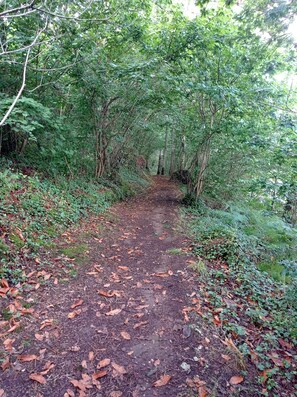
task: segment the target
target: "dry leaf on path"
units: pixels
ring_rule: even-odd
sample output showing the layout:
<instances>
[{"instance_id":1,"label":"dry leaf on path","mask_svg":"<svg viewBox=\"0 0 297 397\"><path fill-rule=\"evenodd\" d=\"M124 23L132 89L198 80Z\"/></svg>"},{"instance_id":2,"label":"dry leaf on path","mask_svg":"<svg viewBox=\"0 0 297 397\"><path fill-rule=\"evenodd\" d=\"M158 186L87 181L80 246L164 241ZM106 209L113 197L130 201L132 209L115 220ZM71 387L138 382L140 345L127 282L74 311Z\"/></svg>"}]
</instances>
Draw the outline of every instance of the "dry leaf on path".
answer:
<instances>
[{"instance_id":1,"label":"dry leaf on path","mask_svg":"<svg viewBox=\"0 0 297 397\"><path fill-rule=\"evenodd\" d=\"M42 375L37 373L32 373L34 374L30 374L29 377L32 380L37 382L41 384L46 384L46 380Z\"/></svg>"},{"instance_id":2,"label":"dry leaf on path","mask_svg":"<svg viewBox=\"0 0 297 397\"><path fill-rule=\"evenodd\" d=\"M71 309L73 309L83 304L84 301L81 299L77 300L74 304L71 305Z\"/></svg>"},{"instance_id":3,"label":"dry leaf on path","mask_svg":"<svg viewBox=\"0 0 297 397\"><path fill-rule=\"evenodd\" d=\"M122 374L122 375L127 373L126 369L124 367L117 364L113 362L112 364L111 364L114 369L120 374Z\"/></svg>"},{"instance_id":4,"label":"dry leaf on path","mask_svg":"<svg viewBox=\"0 0 297 397\"><path fill-rule=\"evenodd\" d=\"M242 383L244 379L242 376L233 376L229 381L230 384L232 385L236 385Z\"/></svg>"},{"instance_id":5,"label":"dry leaf on path","mask_svg":"<svg viewBox=\"0 0 297 397\"><path fill-rule=\"evenodd\" d=\"M43 341L44 337L44 336L45 335L41 334L36 333L35 336L35 338L39 341Z\"/></svg>"},{"instance_id":6,"label":"dry leaf on path","mask_svg":"<svg viewBox=\"0 0 297 397\"><path fill-rule=\"evenodd\" d=\"M123 396L123 393L120 391L114 391L110 393L109 396L110 397L119 397Z\"/></svg>"},{"instance_id":7,"label":"dry leaf on path","mask_svg":"<svg viewBox=\"0 0 297 397\"><path fill-rule=\"evenodd\" d=\"M88 355L88 357L89 361L93 361L95 356L94 352L92 351L90 351Z\"/></svg>"},{"instance_id":8,"label":"dry leaf on path","mask_svg":"<svg viewBox=\"0 0 297 397\"><path fill-rule=\"evenodd\" d=\"M103 368L109 365L111 361L109 358L106 358L102 360L98 363L97 367L98 369Z\"/></svg>"},{"instance_id":9,"label":"dry leaf on path","mask_svg":"<svg viewBox=\"0 0 297 397\"><path fill-rule=\"evenodd\" d=\"M99 379L107 375L108 371L107 370L104 370L97 372L93 374L92 373L92 378L95 380Z\"/></svg>"},{"instance_id":10,"label":"dry leaf on path","mask_svg":"<svg viewBox=\"0 0 297 397\"><path fill-rule=\"evenodd\" d=\"M74 387L75 387L79 389L84 392L86 391L86 386L83 381L80 381L73 379L69 381L71 382L69 383L72 383Z\"/></svg>"},{"instance_id":11,"label":"dry leaf on path","mask_svg":"<svg viewBox=\"0 0 297 397\"><path fill-rule=\"evenodd\" d=\"M136 329L140 327L148 324L148 321L145 321L135 324L133 328Z\"/></svg>"},{"instance_id":12,"label":"dry leaf on path","mask_svg":"<svg viewBox=\"0 0 297 397\"><path fill-rule=\"evenodd\" d=\"M127 340L131 340L131 338L130 334L125 331L123 331L122 330L121 335L123 338L123 339Z\"/></svg>"},{"instance_id":13,"label":"dry leaf on path","mask_svg":"<svg viewBox=\"0 0 297 397\"><path fill-rule=\"evenodd\" d=\"M42 321L40 329L41 330L46 327L48 326L52 326L53 324L53 319L47 319L43 321Z\"/></svg>"},{"instance_id":14,"label":"dry leaf on path","mask_svg":"<svg viewBox=\"0 0 297 397\"><path fill-rule=\"evenodd\" d=\"M6 357L4 361L3 361L1 365L1 369L4 371L10 367L10 364L9 357Z\"/></svg>"},{"instance_id":15,"label":"dry leaf on path","mask_svg":"<svg viewBox=\"0 0 297 397\"><path fill-rule=\"evenodd\" d=\"M201 386L200 388L199 386L198 392L198 396L201 397L207 397L207 391L205 387L206 386Z\"/></svg>"},{"instance_id":16,"label":"dry leaf on path","mask_svg":"<svg viewBox=\"0 0 297 397\"><path fill-rule=\"evenodd\" d=\"M63 397L75 397L75 394L71 389L67 389L67 391L64 395Z\"/></svg>"},{"instance_id":17,"label":"dry leaf on path","mask_svg":"<svg viewBox=\"0 0 297 397\"><path fill-rule=\"evenodd\" d=\"M159 387L167 385L170 380L171 380L171 377L172 376L164 374L166 375L162 375L160 379L154 383L154 387Z\"/></svg>"},{"instance_id":18,"label":"dry leaf on path","mask_svg":"<svg viewBox=\"0 0 297 397\"><path fill-rule=\"evenodd\" d=\"M79 310L74 310L74 311L69 313L67 317L69 318L67 319L72 319L74 318L81 313L81 309L77 309Z\"/></svg>"},{"instance_id":19,"label":"dry leaf on path","mask_svg":"<svg viewBox=\"0 0 297 397\"><path fill-rule=\"evenodd\" d=\"M22 362L29 362L35 360L36 360L39 358L35 355L21 355L17 357L18 360Z\"/></svg>"},{"instance_id":20,"label":"dry leaf on path","mask_svg":"<svg viewBox=\"0 0 297 397\"><path fill-rule=\"evenodd\" d=\"M222 358L226 361L230 361L231 359L231 357L229 355L221 354Z\"/></svg>"},{"instance_id":21,"label":"dry leaf on path","mask_svg":"<svg viewBox=\"0 0 297 397\"><path fill-rule=\"evenodd\" d=\"M4 397L5 395L5 390L4 389L0 389L0 397Z\"/></svg>"},{"instance_id":22,"label":"dry leaf on path","mask_svg":"<svg viewBox=\"0 0 297 397\"><path fill-rule=\"evenodd\" d=\"M104 314L108 315L106 316L113 316L118 314L123 310L119 309L114 309Z\"/></svg>"},{"instance_id":23,"label":"dry leaf on path","mask_svg":"<svg viewBox=\"0 0 297 397\"><path fill-rule=\"evenodd\" d=\"M12 352L13 349L12 344L14 343L15 339L7 338L9 339L7 339L3 342L4 348L6 351L11 352Z\"/></svg>"}]
</instances>

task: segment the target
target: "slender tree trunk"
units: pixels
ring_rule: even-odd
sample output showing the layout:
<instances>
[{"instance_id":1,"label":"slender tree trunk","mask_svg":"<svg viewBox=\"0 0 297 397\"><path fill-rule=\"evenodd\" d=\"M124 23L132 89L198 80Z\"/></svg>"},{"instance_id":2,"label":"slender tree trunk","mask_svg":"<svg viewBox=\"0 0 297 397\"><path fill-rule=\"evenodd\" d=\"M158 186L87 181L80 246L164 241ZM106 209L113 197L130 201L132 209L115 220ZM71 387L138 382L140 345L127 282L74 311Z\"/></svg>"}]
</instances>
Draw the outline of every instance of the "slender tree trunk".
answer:
<instances>
[{"instance_id":1,"label":"slender tree trunk","mask_svg":"<svg viewBox=\"0 0 297 397\"><path fill-rule=\"evenodd\" d=\"M162 150L160 150L158 164L157 175L161 175L162 165Z\"/></svg>"},{"instance_id":2,"label":"slender tree trunk","mask_svg":"<svg viewBox=\"0 0 297 397\"><path fill-rule=\"evenodd\" d=\"M163 154L163 158L161 171L161 175L165 175L166 169L167 156L168 144L168 127L166 127L165 138L165 142Z\"/></svg>"},{"instance_id":3,"label":"slender tree trunk","mask_svg":"<svg viewBox=\"0 0 297 397\"><path fill-rule=\"evenodd\" d=\"M186 151L186 138L187 137L183 136L181 142L181 152L180 167L180 171L182 171L183 170L185 165Z\"/></svg>"},{"instance_id":4,"label":"slender tree trunk","mask_svg":"<svg viewBox=\"0 0 297 397\"><path fill-rule=\"evenodd\" d=\"M171 150L170 167L169 172L170 176L172 176L174 172L175 153L175 136L174 131L172 128L171 135Z\"/></svg>"}]
</instances>

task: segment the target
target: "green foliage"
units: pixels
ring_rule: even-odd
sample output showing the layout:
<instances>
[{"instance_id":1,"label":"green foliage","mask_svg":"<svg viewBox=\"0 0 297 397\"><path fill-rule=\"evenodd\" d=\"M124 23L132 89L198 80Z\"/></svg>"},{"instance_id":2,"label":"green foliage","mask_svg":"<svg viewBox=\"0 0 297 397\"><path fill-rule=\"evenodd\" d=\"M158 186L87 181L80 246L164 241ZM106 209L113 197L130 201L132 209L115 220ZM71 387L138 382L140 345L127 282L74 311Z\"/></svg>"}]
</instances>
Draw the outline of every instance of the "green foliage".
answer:
<instances>
[{"instance_id":1,"label":"green foliage","mask_svg":"<svg viewBox=\"0 0 297 397\"><path fill-rule=\"evenodd\" d=\"M68 180L61 177L55 181L48 179L41 178L37 175L29 176L9 169L5 169L0 172L0 197L1 205L0 214L1 234L0 247L1 265L0 274L15 283L21 278L25 268L24 259L32 257L42 247L46 247L53 237L57 236L68 227L91 214L97 214L102 212L116 200L126 197L147 186L148 182L136 175L123 173L120 185L112 184L107 185L84 180ZM71 255L71 249L64 254ZM126 182L125 177L130 178Z\"/></svg>"}]
</instances>

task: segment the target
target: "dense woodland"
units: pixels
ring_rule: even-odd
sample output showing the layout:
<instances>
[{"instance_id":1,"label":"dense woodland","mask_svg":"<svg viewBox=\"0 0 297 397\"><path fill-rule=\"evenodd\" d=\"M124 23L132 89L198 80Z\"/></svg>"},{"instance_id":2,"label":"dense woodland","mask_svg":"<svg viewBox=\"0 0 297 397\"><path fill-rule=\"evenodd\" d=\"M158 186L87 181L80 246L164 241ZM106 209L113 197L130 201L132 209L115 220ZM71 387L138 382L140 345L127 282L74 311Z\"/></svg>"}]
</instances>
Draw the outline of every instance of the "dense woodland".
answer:
<instances>
[{"instance_id":1,"label":"dense woodland","mask_svg":"<svg viewBox=\"0 0 297 397\"><path fill-rule=\"evenodd\" d=\"M1 157L0 182L0 235L1 275L16 284L22 277L25 257L32 255L52 237L80 219L103 210L112 202L130 195L149 184L149 174L161 174L183 183L184 199L183 216L190 220L189 232L193 237L195 249L200 258L226 260L238 272L238 262L245 263L240 277L250 277L246 284L254 284L260 276L275 291L276 301L268 304L264 298L259 310L284 311L271 326L279 337L297 339L297 326L294 317L296 313L297 205L297 160L296 41L289 31L296 18L297 2L283 0L197 1L191 16L184 12L183 2L164 0L70 0L35 0L31 1L3 0L0 4L0 150ZM235 326L226 330L239 333L240 329ZM259 290L267 290L260 283ZM271 379L271 389L276 386Z\"/></svg>"}]
</instances>

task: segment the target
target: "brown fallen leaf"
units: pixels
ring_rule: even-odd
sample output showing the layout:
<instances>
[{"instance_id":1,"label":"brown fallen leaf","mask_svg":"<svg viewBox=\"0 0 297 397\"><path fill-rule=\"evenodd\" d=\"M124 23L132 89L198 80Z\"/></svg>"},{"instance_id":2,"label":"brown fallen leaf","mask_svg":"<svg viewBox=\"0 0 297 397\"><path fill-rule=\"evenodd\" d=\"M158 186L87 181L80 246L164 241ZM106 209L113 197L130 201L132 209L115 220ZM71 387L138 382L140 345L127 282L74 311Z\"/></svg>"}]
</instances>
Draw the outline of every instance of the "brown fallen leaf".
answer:
<instances>
[{"instance_id":1,"label":"brown fallen leaf","mask_svg":"<svg viewBox=\"0 0 297 397\"><path fill-rule=\"evenodd\" d=\"M5 397L5 390L4 389L0 389L0 397Z\"/></svg>"},{"instance_id":2,"label":"brown fallen leaf","mask_svg":"<svg viewBox=\"0 0 297 397\"><path fill-rule=\"evenodd\" d=\"M43 341L44 337L44 336L45 335L41 334L36 333L35 336L35 338L39 341Z\"/></svg>"},{"instance_id":3,"label":"brown fallen leaf","mask_svg":"<svg viewBox=\"0 0 297 397\"><path fill-rule=\"evenodd\" d=\"M7 280L3 278L0 280L0 285L5 288L9 288L9 285Z\"/></svg>"},{"instance_id":4,"label":"brown fallen leaf","mask_svg":"<svg viewBox=\"0 0 297 397\"><path fill-rule=\"evenodd\" d=\"M86 391L86 386L83 381L80 381L73 379L69 381L71 382L69 383L72 383L74 387L75 387L79 389L84 392Z\"/></svg>"},{"instance_id":5,"label":"brown fallen leaf","mask_svg":"<svg viewBox=\"0 0 297 397\"><path fill-rule=\"evenodd\" d=\"M129 267L125 266L118 266L118 269L125 271L128 271L129 269Z\"/></svg>"},{"instance_id":6,"label":"brown fallen leaf","mask_svg":"<svg viewBox=\"0 0 297 397\"><path fill-rule=\"evenodd\" d=\"M88 355L88 357L89 361L93 361L95 356L94 352L92 351L90 351Z\"/></svg>"},{"instance_id":7,"label":"brown fallen leaf","mask_svg":"<svg viewBox=\"0 0 297 397\"><path fill-rule=\"evenodd\" d=\"M67 389L67 391L64 395L63 397L75 397L75 394L71 389Z\"/></svg>"},{"instance_id":8,"label":"brown fallen leaf","mask_svg":"<svg viewBox=\"0 0 297 397\"><path fill-rule=\"evenodd\" d=\"M131 340L131 337L129 333L125 331L123 331L122 330L121 335L123 338L123 339L127 340Z\"/></svg>"},{"instance_id":9,"label":"brown fallen leaf","mask_svg":"<svg viewBox=\"0 0 297 397\"><path fill-rule=\"evenodd\" d=\"M81 299L77 300L74 304L71 305L71 309L73 309L83 304L84 301Z\"/></svg>"},{"instance_id":10,"label":"brown fallen leaf","mask_svg":"<svg viewBox=\"0 0 297 397\"><path fill-rule=\"evenodd\" d=\"M84 359L81 363L81 367L85 369L89 368L88 367L86 359L85 361Z\"/></svg>"},{"instance_id":11,"label":"brown fallen leaf","mask_svg":"<svg viewBox=\"0 0 297 397\"><path fill-rule=\"evenodd\" d=\"M109 358L106 358L102 360L98 363L97 367L98 369L103 368L109 365L111 361Z\"/></svg>"},{"instance_id":12,"label":"brown fallen leaf","mask_svg":"<svg viewBox=\"0 0 297 397\"><path fill-rule=\"evenodd\" d=\"M148 321L142 321L142 322L135 324L133 328L136 329L140 327L148 324Z\"/></svg>"},{"instance_id":13,"label":"brown fallen leaf","mask_svg":"<svg viewBox=\"0 0 297 397\"><path fill-rule=\"evenodd\" d=\"M230 384L232 385L236 385L242 383L244 379L242 376L233 376L229 381Z\"/></svg>"},{"instance_id":14,"label":"brown fallen leaf","mask_svg":"<svg viewBox=\"0 0 297 397\"><path fill-rule=\"evenodd\" d=\"M119 314L122 310L118 308L119 309L114 309L106 313L104 313L108 316L113 316Z\"/></svg>"},{"instance_id":15,"label":"brown fallen leaf","mask_svg":"<svg viewBox=\"0 0 297 397\"><path fill-rule=\"evenodd\" d=\"M67 319L72 319L74 318L81 313L81 309L77 309L79 310L74 310L74 311L69 313L67 317L69 318Z\"/></svg>"},{"instance_id":16,"label":"brown fallen leaf","mask_svg":"<svg viewBox=\"0 0 297 397\"><path fill-rule=\"evenodd\" d=\"M161 376L159 380L158 380L152 385L155 387L159 387L167 385L170 380L171 380L171 376L165 374Z\"/></svg>"},{"instance_id":17,"label":"brown fallen leaf","mask_svg":"<svg viewBox=\"0 0 297 397\"><path fill-rule=\"evenodd\" d=\"M53 324L53 319L47 319L43 321L42 321L40 329L41 330L46 327L48 326L52 326Z\"/></svg>"},{"instance_id":18,"label":"brown fallen leaf","mask_svg":"<svg viewBox=\"0 0 297 397\"><path fill-rule=\"evenodd\" d=\"M15 339L7 338L9 339L7 339L3 342L4 348L6 351L11 352L12 352L13 349L12 344L14 343Z\"/></svg>"},{"instance_id":19,"label":"brown fallen leaf","mask_svg":"<svg viewBox=\"0 0 297 397\"><path fill-rule=\"evenodd\" d=\"M99 290L97 291L99 295L110 298L115 296L115 291L109 291Z\"/></svg>"},{"instance_id":20,"label":"brown fallen leaf","mask_svg":"<svg viewBox=\"0 0 297 397\"><path fill-rule=\"evenodd\" d=\"M104 370L97 372L93 374L92 373L92 378L95 380L99 379L107 375L108 371L107 370Z\"/></svg>"},{"instance_id":21,"label":"brown fallen leaf","mask_svg":"<svg viewBox=\"0 0 297 397\"><path fill-rule=\"evenodd\" d=\"M1 367L3 371L4 371L10 367L10 364L9 357L6 357L4 361L2 362Z\"/></svg>"},{"instance_id":22,"label":"brown fallen leaf","mask_svg":"<svg viewBox=\"0 0 297 397\"><path fill-rule=\"evenodd\" d=\"M229 355L221 354L222 358L226 361L230 361L231 359L231 357Z\"/></svg>"},{"instance_id":23,"label":"brown fallen leaf","mask_svg":"<svg viewBox=\"0 0 297 397\"><path fill-rule=\"evenodd\" d=\"M54 365L51 361L47 361L43 368L43 371L39 373L42 375L46 375L51 369L55 367L55 363Z\"/></svg>"},{"instance_id":24,"label":"brown fallen leaf","mask_svg":"<svg viewBox=\"0 0 297 397\"><path fill-rule=\"evenodd\" d=\"M111 364L114 369L120 374L122 374L122 375L127 373L126 369L124 367L117 364L113 362L111 363L113 364Z\"/></svg>"},{"instance_id":25,"label":"brown fallen leaf","mask_svg":"<svg viewBox=\"0 0 297 397\"><path fill-rule=\"evenodd\" d=\"M32 380L37 382L41 384L46 384L46 380L42 375L37 373L32 373L34 374L30 374L29 377Z\"/></svg>"},{"instance_id":26,"label":"brown fallen leaf","mask_svg":"<svg viewBox=\"0 0 297 397\"><path fill-rule=\"evenodd\" d=\"M35 360L39 359L38 358L37 356L33 354L34 355L20 355L16 358L20 361L23 362L29 362Z\"/></svg>"},{"instance_id":27,"label":"brown fallen leaf","mask_svg":"<svg viewBox=\"0 0 297 397\"><path fill-rule=\"evenodd\" d=\"M109 396L110 397L120 397L124 394L120 391L114 391L110 393Z\"/></svg>"},{"instance_id":28,"label":"brown fallen leaf","mask_svg":"<svg viewBox=\"0 0 297 397\"><path fill-rule=\"evenodd\" d=\"M200 386L198 390L198 396L201 397L207 397L207 391L205 387L206 386Z\"/></svg>"}]
</instances>

